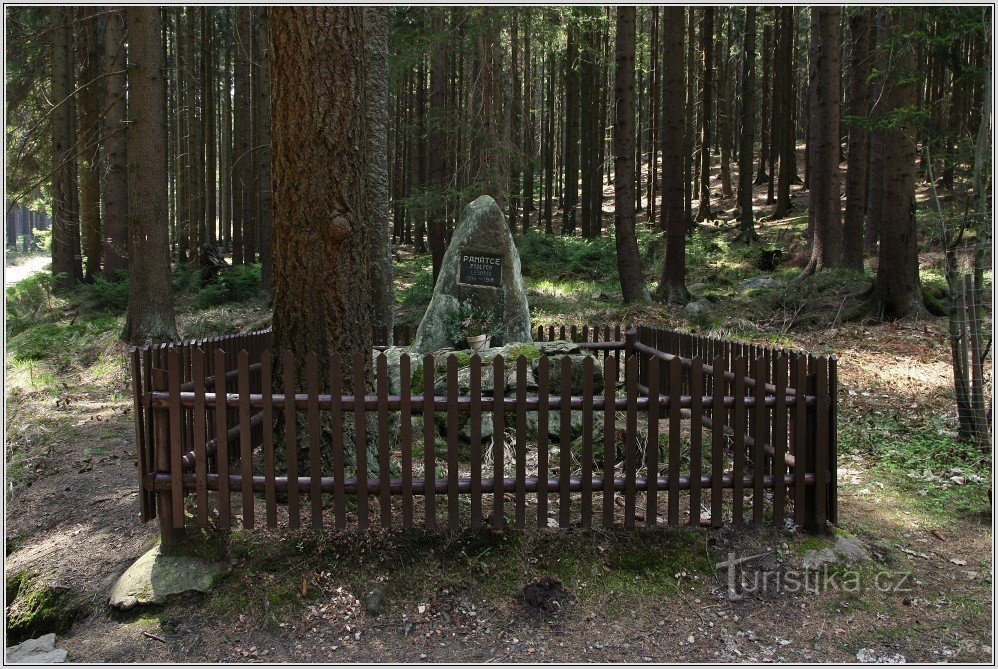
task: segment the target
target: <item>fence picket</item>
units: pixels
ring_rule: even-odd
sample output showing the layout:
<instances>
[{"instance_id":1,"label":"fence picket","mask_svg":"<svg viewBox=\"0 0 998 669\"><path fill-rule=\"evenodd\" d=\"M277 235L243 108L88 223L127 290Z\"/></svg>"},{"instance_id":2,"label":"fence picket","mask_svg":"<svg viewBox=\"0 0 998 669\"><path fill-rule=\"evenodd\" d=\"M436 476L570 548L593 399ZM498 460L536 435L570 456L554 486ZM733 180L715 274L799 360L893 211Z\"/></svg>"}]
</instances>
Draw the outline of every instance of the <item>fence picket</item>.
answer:
<instances>
[{"instance_id":1,"label":"fence picket","mask_svg":"<svg viewBox=\"0 0 998 669\"><path fill-rule=\"evenodd\" d=\"M231 526L231 506L227 431L227 423L228 413L226 407L226 390L224 382L216 380L214 410L215 408L216 461L219 478L218 506L219 510L219 524L222 530L229 530ZM214 355L216 370L221 370L216 379L224 378L225 362L225 354L223 349L216 349Z\"/></svg>"},{"instance_id":2,"label":"fence picket","mask_svg":"<svg viewBox=\"0 0 998 669\"><path fill-rule=\"evenodd\" d=\"M436 460L434 374L435 361L433 355L427 354L423 358L423 428L424 450L424 521L427 528L433 530L436 526L435 495L435 478Z\"/></svg>"},{"instance_id":3,"label":"fence picket","mask_svg":"<svg viewBox=\"0 0 998 669\"><path fill-rule=\"evenodd\" d=\"M380 521L382 528L390 528L392 524L392 512L390 482L391 478L390 458L388 399L389 391L388 382L387 359L384 353L379 353L377 357L376 368L378 403L378 470L379 492Z\"/></svg>"},{"instance_id":4,"label":"fence picket","mask_svg":"<svg viewBox=\"0 0 998 669\"><path fill-rule=\"evenodd\" d=\"M701 506L702 445L703 433L703 399L705 383L705 377L702 358L698 356L692 359L690 371L691 414L690 427L690 513L689 524L696 526L700 525L702 507Z\"/></svg>"},{"instance_id":5,"label":"fence picket","mask_svg":"<svg viewBox=\"0 0 998 669\"><path fill-rule=\"evenodd\" d=\"M250 403L249 353L243 348L237 356L239 405L238 411L240 450L240 464L241 476L240 487L242 494L242 500L243 528L251 529L255 526L253 493L252 488L252 439Z\"/></svg>"},{"instance_id":6,"label":"fence picket","mask_svg":"<svg viewBox=\"0 0 998 669\"><path fill-rule=\"evenodd\" d=\"M571 390L571 374L572 361L569 356L562 356L560 367L560 405L559 430L559 527L568 527L570 523L571 497L570 489L571 469L571 410L570 406Z\"/></svg>"},{"instance_id":7,"label":"fence picket","mask_svg":"<svg viewBox=\"0 0 998 669\"><path fill-rule=\"evenodd\" d=\"M320 433L318 397L319 393L318 362L315 352L309 352L306 357L307 412L309 442L309 463L311 518L311 526L315 529L321 529L323 525L322 515Z\"/></svg>"},{"instance_id":8,"label":"fence picket","mask_svg":"<svg viewBox=\"0 0 998 669\"><path fill-rule=\"evenodd\" d=\"M504 439L505 429L504 402L498 401L494 402L493 456L494 471L493 524L497 527L502 527L504 522ZM503 356L498 355L493 359L494 399L501 400L505 395L505 368Z\"/></svg>"},{"instance_id":9,"label":"fence picket","mask_svg":"<svg viewBox=\"0 0 998 669\"><path fill-rule=\"evenodd\" d=\"M713 359L712 390L713 399L711 411L711 468L710 483L711 487L710 520L711 527L716 528L722 525L723 477L724 427L726 410L724 406L725 388L724 373L726 369L724 355L716 355ZM717 345L713 349L717 352Z\"/></svg>"},{"instance_id":10,"label":"fence picket","mask_svg":"<svg viewBox=\"0 0 998 669\"><path fill-rule=\"evenodd\" d=\"M625 358L626 407L625 456L624 474L625 478L624 495L624 528L633 528L635 523L636 490L637 430L637 390L638 356L630 355Z\"/></svg>"},{"instance_id":11,"label":"fence picket","mask_svg":"<svg viewBox=\"0 0 998 669\"><path fill-rule=\"evenodd\" d=\"M732 480L733 487L732 522L736 524L742 523L744 507L744 487L743 478L744 474L746 431L746 382L747 370L743 347L739 346L738 355L734 360L734 378L732 391L734 402L734 426Z\"/></svg>"},{"instance_id":12,"label":"fence picket","mask_svg":"<svg viewBox=\"0 0 998 669\"><path fill-rule=\"evenodd\" d=\"M603 526L611 529L614 525L614 480L616 465L616 427L615 418L616 388L618 364L616 356L609 356L604 359L604 427L602 512L603 518Z\"/></svg>"},{"instance_id":13,"label":"fence picket","mask_svg":"<svg viewBox=\"0 0 998 669\"><path fill-rule=\"evenodd\" d=\"M538 435L537 439L538 463L537 522L539 527L546 529L548 516L548 496L547 491L549 446L548 442L549 422L549 406L550 360L548 356L542 356L539 361L538 374Z\"/></svg>"},{"instance_id":14,"label":"fence picket","mask_svg":"<svg viewBox=\"0 0 998 669\"><path fill-rule=\"evenodd\" d=\"M773 433L774 454L772 460L772 471L774 483L773 496L774 501L773 522L778 526L782 526L785 510L786 487L784 483L784 477L786 473L787 431L787 414L786 393L788 377L788 359L781 350L774 361L776 400L774 408Z\"/></svg>"},{"instance_id":15,"label":"fence picket","mask_svg":"<svg viewBox=\"0 0 998 669\"><path fill-rule=\"evenodd\" d=\"M660 393L660 374L661 364L658 359L649 357L648 362L648 394L650 401L648 408L648 426L646 452L646 507L645 514L647 526L653 527L657 524L658 504L657 480L658 476L659 427Z\"/></svg>"},{"instance_id":16,"label":"fence picket","mask_svg":"<svg viewBox=\"0 0 998 669\"><path fill-rule=\"evenodd\" d=\"M583 429L581 461L581 504L582 508L581 515L582 527L586 529L590 528L592 524L592 504L593 424L594 362L592 357L586 356L583 361L583 372L582 423ZM598 329L594 329L594 333L598 334Z\"/></svg>"},{"instance_id":17,"label":"fence picket","mask_svg":"<svg viewBox=\"0 0 998 669\"><path fill-rule=\"evenodd\" d=\"M806 361L802 356L794 354L798 361L796 368L796 376L794 380L794 386L796 390L796 400L793 412L794 448L793 452L795 459L793 472L794 478L794 521L798 526L803 526L805 522L805 474L813 468L806 446L807 408L805 399L807 384L807 368Z\"/></svg>"},{"instance_id":18,"label":"fence picket","mask_svg":"<svg viewBox=\"0 0 998 669\"><path fill-rule=\"evenodd\" d=\"M516 361L516 395L517 401L516 416L515 459L515 501L514 520L516 528L523 528L525 524L526 452L526 434L527 428L526 419L527 377L527 358L521 354Z\"/></svg>"},{"instance_id":19,"label":"fence picket","mask_svg":"<svg viewBox=\"0 0 998 669\"><path fill-rule=\"evenodd\" d=\"M401 450L402 504L403 528L409 528L413 527L413 494L412 490L413 474L412 447L413 442L411 408L411 360L408 353L403 353L399 362L401 385L400 416L401 432L400 430Z\"/></svg>"},{"instance_id":20,"label":"fence picket","mask_svg":"<svg viewBox=\"0 0 998 669\"><path fill-rule=\"evenodd\" d=\"M343 380L342 359L340 353L333 353L330 358L329 377L329 382L331 401L330 413L333 471L333 492L334 524L337 529L344 529L347 524L346 520L345 465L345 449L344 430L345 418L342 401L344 386Z\"/></svg>"},{"instance_id":21,"label":"fence picket","mask_svg":"<svg viewBox=\"0 0 998 669\"><path fill-rule=\"evenodd\" d=\"M677 357L669 361L669 382L668 386L670 399L669 417L668 498L668 524L674 526L679 525L679 489L681 446L681 398L683 387L683 372L682 361Z\"/></svg>"},{"instance_id":22,"label":"fence picket","mask_svg":"<svg viewBox=\"0 0 998 669\"><path fill-rule=\"evenodd\" d=\"M200 348L196 348L193 355L192 370L195 400L193 409L194 431L194 447L196 462L195 468L196 482L197 514L199 527L208 528L207 469L206 438L205 377L205 352Z\"/></svg>"},{"instance_id":23,"label":"fence picket","mask_svg":"<svg viewBox=\"0 0 998 669\"><path fill-rule=\"evenodd\" d=\"M365 370L367 355L355 353L352 361L353 393L354 399L356 468L358 529L367 529L369 522L368 476L369 472L367 456L367 432L365 402L361 401L366 395Z\"/></svg>"},{"instance_id":24,"label":"fence picket","mask_svg":"<svg viewBox=\"0 0 998 669\"><path fill-rule=\"evenodd\" d=\"M476 529L482 527L482 480L483 476L482 465L481 429L482 425L481 403L482 387L482 370L480 357L477 353L472 356L470 366L470 398L471 458L470 488L471 524L472 528Z\"/></svg>"},{"instance_id":25,"label":"fence picket","mask_svg":"<svg viewBox=\"0 0 998 669\"><path fill-rule=\"evenodd\" d=\"M458 465L458 442L457 399L458 395L457 378L457 360L455 354L450 354L447 358L446 392L447 396L446 424L447 434L447 451L448 527L455 530L459 524L458 481L459 476Z\"/></svg>"},{"instance_id":26,"label":"fence picket","mask_svg":"<svg viewBox=\"0 0 998 669\"><path fill-rule=\"evenodd\" d=\"M818 356L816 370L816 426L817 432L815 460L815 487L816 517L818 528L824 528L827 521L829 434L830 406L831 402L828 371L828 356Z\"/></svg>"},{"instance_id":27,"label":"fence picket","mask_svg":"<svg viewBox=\"0 0 998 669\"><path fill-rule=\"evenodd\" d=\"M272 376L272 363L269 351L263 351L260 356L260 381L263 401L262 420L264 459L265 491L266 507L266 522L268 528L277 528L275 468L273 429L273 399Z\"/></svg>"},{"instance_id":28,"label":"fence picket","mask_svg":"<svg viewBox=\"0 0 998 669\"><path fill-rule=\"evenodd\" d=\"M293 353L286 350L282 356L283 376L283 388L285 397L284 422L285 437L284 441L285 457L289 484L287 493L289 520L289 528L294 529L300 528L300 515L298 477L298 449L297 426L297 411L295 397L295 369ZM216 359L216 369L220 369L218 363ZM216 433L223 434L218 427Z\"/></svg>"}]
</instances>

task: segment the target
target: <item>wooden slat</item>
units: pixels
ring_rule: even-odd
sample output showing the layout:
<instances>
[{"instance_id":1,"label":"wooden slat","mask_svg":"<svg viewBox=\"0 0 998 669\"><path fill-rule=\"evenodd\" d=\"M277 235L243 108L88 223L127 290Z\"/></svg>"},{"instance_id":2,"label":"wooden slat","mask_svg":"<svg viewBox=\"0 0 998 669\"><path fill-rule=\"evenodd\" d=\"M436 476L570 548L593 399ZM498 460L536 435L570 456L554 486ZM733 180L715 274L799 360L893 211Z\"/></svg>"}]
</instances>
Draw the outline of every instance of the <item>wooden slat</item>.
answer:
<instances>
[{"instance_id":1,"label":"wooden slat","mask_svg":"<svg viewBox=\"0 0 998 669\"><path fill-rule=\"evenodd\" d=\"M319 391L318 368L318 361L315 352L310 352L306 356L307 415L309 439L309 468L310 480L311 526L315 529L323 528L322 507L321 477L320 428L319 422L320 416L318 398Z\"/></svg>"},{"instance_id":2,"label":"wooden slat","mask_svg":"<svg viewBox=\"0 0 998 669\"><path fill-rule=\"evenodd\" d=\"M693 358L690 369L691 420L690 427L690 509L689 525L699 526L701 513L701 485L702 461L703 415L703 400L705 381L702 358L698 356ZM699 346L699 339L693 343Z\"/></svg>"},{"instance_id":3,"label":"wooden slat","mask_svg":"<svg viewBox=\"0 0 998 669\"><path fill-rule=\"evenodd\" d=\"M772 463L773 474L777 483L774 488L773 493L774 504L773 523L778 527L782 527L785 511L786 486L781 483L786 472L785 456L787 449L787 414L786 397L788 361L782 350L776 357L774 370L776 391L776 402L773 421L774 431L772 436L774 448Z\"/></svg>"},{"instance_id":4,"label":"wooden slat","mask_svg":"<svg viewBox=\"0 0 998 669\"><path fill-rule=\"evenodd\" d=\"M470 393L471 401L470 410L471 438L471 492L470 496L471 516L471 526L476 529L482 527L482 456L481 433L482 420L481 405L482 368L480 356L476 354L471 357L470 370Z\"/></svg>"},{"instance_id":5,"label":"wooden slat","mask_svg":"<svg viewBox=\"0 0 998 669\"><path fill-rule=\"evenodd\" d=\"M560 450L559 477L559 527L568 527L570 523L571 495L570 490L571 468L571 410L570 403L563 400L571 396L572 359L568 356L563 356L560 363L560 395L562 399L560 412L559 435Z\"/></svg>"},{"instance_id":6,"label":"wooden slat","mask_svg":"<svg viewBox=\"0 0 998 669\"><path fill-rule=\"evenodd\" d=\"M721 527L723 514L723 490L721 484L723 469L725 409L723 404L725 383L724 379L725 363L723 355L716 355L713 360L713 371L712 377L713 393L713 403L711 413L711 493L710 522L712 528Z\"/></svg>"},{"instance_id":7,"label":"wooden slat","mask_svg":"<svg viewBox=\"0 0 998 669\"><path fill-rule=\"evenodd\" d=\"M679 483L681 452L681 412L680 399L683 388L683 370L682 361L678 358L674 358L668 362L669 372L669 394L670 398L669 417L669 452L668 467L669 477L668 500L668 524L674 526L679 525Z\"/></svg>"},{"instance_id":8,"label":"wooden slat","mask_svg":"<svg viewBox=\"0 0 998 669\"><path fill-rule=\"evenodd\" d=\"M526 437L527 427L526 420L527 368L528 362L525 356L519 355L516 361L516 386L517 408L516 413L515 464L515 504L514 521L517 528L525 527L526 495L525 491L526 469Z\"/></svg>"},{"instance_id":9,"label":"wooden slat","mask_svg":"<svg viewBox=\"0 0 998 669\"><path fill-rule=\"evenodd\" d=\"M815 494L817 523L819 528L824 528L827 522L828 509L827 507L828 493L829 449L830 409L831 399L829 391L828 360L827 356L818 356L816 363L816 429L815 478Z\"/></svg>"},{"instance_id":10,"label":"wooden slat","mask_svg":"<svg viewBox=\"0 0 998 669\"><path fill-rule=\"evenodd\" d=\"M436 528L435 495L435 484L436 454L434 410L432 406L426 407L424 404L423 415L424 465L424 478L427 482L424 503L424 524L429 529ZM435 361L432 355L428 354L423 357L423 373L424 377L423 396L432 397L434 393L434 369Z\"/></svg>"},{"instance_id":11,"label":"wooden slat","mask_svg":"<svg viewBox=\"0 0 998 669\"><path fill-rule=\"evenodd\" d=\"M337 529L343 529L347 526L346 517L346 494L343 482L345 478L345 452L344 433L345 417L342 402L342 398L344 387L342 357L338 352L333 352L330 357L329 379L331 400L330 406L331 422L331 435L334 487L333 494L334 524Z\"/></svg>"},{"instance_id":12,"label":"wooden slat","mask_svg":"<svg viewBox=\"0 0 998 669\"><path fill-rule=\"evenodd\" d=\"M196 460L195 470L197 481L196 497L197 501L197 516L199 526L206 529L208 524L207 471L205 388L204 384L205 374L205 353L200 347L194 350L192 366L195 400L193 411L194 427L194 449Z\"/></svg>"},{"instance_id":13,"label":"wooden slat","mask_svg":"<svg viewBox=\"0 0 998 669\"><path fill-rule=\"evenodd\" d=\"M645 517L647 526L653 527L657 524L658 506L658 497L657 482L659 466L658 461L659 442L660 394L660 372L661 364L658 359L648 359L648 394L652 400L649 405L648 412L648 428L646 452L646 462L648 485L646 492L646 504Z\"/></svg>"},{"instance_id":14,"label":"wooden slat","mask_svg":"<svg viewBox=\"0 0 998 669\"><path fill-rule=\"evenodd\" d=\"M805 522L805 473L813 470L812 458L806 446L807 408L805 402L796 402L792 414L792 430L794 446L793 452L795 457L794 476L794 517L796 525L803 526ZM794 386L800 393L804 393L807 387L807 371L806 360L798 354L794 355L798 359L795 371Z\"/></svg>"},{"instance_id":15,"label":"wooden slat","mask_svg":"<svg viewBox=\"0 0 998 669\"><path fill-rule=\"evenodd\" d=\"M413 471L412 448L413 443L411 409L411 360L408 353L403 353L400 359L401 395L400 424L402 495L402 522L404 528L411 528L413 524L413 494L412 489Z\"/></svg>"},{"instance_id":16,"label":"wooden slat","mask_svg":"<svg viewBox=\"0 0 998 669\"><path fill-rule=\"evenodd\" d=\"M593 498L592 500L593 428L594 361L592 357L586 356L583 362L583 412L582 419L583 429L581 457L582 461L581 472L582 485L581 496L582 511L581 515L582 527L588 529L592 526ZM598 329L594 328L593 332L598 336Z\"/></svg>"},{"instance_id":17,"label":"wooden slat","mask_svg":"<svg viewBox=\"0 0 998 669\"><path fill-rule=\"evenodd\" d=\"M459 506L458 483L459 478L458 463L458 442L457 399L458 395L457 376L458 369L456 355L450 354L447 358L447 409L446 420L448 500L447 504L448 512L448 527L455 530L459 525Z\"/></svg>"},{"instance_id":18,"label":"wooden slat","mask_svg":"<svg viewBox=\"0 0 998 669\"><path fill-rule=\"evenodd\" d=\"M538 435L537 439L538 457L538 479L543 481L548 479L548 471L549 447L548 441L549 423L549 410L548 405L550 377L550 360L548 356L542 356L539 361L538 374ZM546 492L537 492L537 522L539 527L547 528L548 504L548 496Z\"/></svg>"},{"instance_id":19,"label":"wooden slat","mask_svg":"<svg viewBox=\"0 0 998 669\"><path fill-rule=\"evenodd\" d=\"M389 416L387 400L389 393L387 363L387 359L384 353L378 353L376 367L376 377L378 401L378 476L380 481L390 480L391 476L390 465ZM388 485L381 485L379 496L380 520L382 528L390 528L392 523L392 509L390 491Z\"/></svg>"},{"instance_id":20,"label":"wooden slat","mask_svg":"<svg viewBox=\"0 0 998 669\"><path fill-rule=\"evenodd\" d=\"M604 360L604 434L603 457L603 480L612 480L615 472L616 454L616 425L615 421L616 387L618 365L616 356L607 356ZM604 528L612 528L614 524L614 493L612 489L603 491L603 506L602 511Z\"/></svg>"},{"instance_id":21,"label":"wooden slat","mask_svg":"<svg viewBox=\"0 0 998 669\"><path fill-rule=\"evenodd\" d=\"M493 437L493 457L495 486L493 498L493 524L497 527L502 527L504 523L504 434L505 428L504 403L496 401L493 417L494 426ZM499 355L493 359L494 397L499 398L505 396L505 368L503 356Z\"/></svg>"},{"instance_id":22,"label":"wooden slat","mask_svg":"<svg viewBox=\"0 0 998 669\"><path fill-rule=\"evenodd\" d=\"M182 473L182 429L181 408L179 400L180 386L181 363L178 350L172 346L167 353L167 362L168 384L170 399L169 417L170 465L172 486L171 493L171 506L173 518L172 524L174 528L182 528L184 521L184 508L183 489L181 477Z\"/></svg>"},{"instance_id":23,"label":"wooden slat","mask_svg":"<svg viewBox=\"0 0 998 669\"><path fill-rule=\"evenodd\" d=\"M221 529L228 530L231 526L231 503L229 477L229 465L228 442L225 438L217 439L216 462L220 481L218 501L219 513L219 524ZM222 400L216 399L215 404L215 435L227 435L227 411ZM221 349L215 349L214 356L216 369L224 370L225 352Z\"/></svg>"},{"instance_id":24,"label":"wooden slat","mask_svg":"<svg viewBox=\"0 0 998 669\"><path fill-rule=\"evenodd\" d=\"M838 387L837 356L831 355L828 362L828 380L829 408L828 429L829 439L827 459L829 471L828 489L827 520L833 524L838 523L837 512L837 435L838 415L837 392ZM812 470L816 468L812 462Z\"/></svg>"},{"instance_id":25,"label":"wooden slat","mask_svg":"<svg viewBox=\"0 0 998 669\"><path fill-rule=\"evenodd\" d=\"M734 370L733 395L735 399L734 413L733 468L733 498L732 523L739 524L743 521L744 505L744 495L743 480L745 463L746 419L746 409L744 399L746 395L746 385L745 381L747 374L746 358L740 354L734 361ZM743 348L739 347L739 354L744 353Z\"/></svg>"},{"instance_id":26,"label":"wooden slat","mask_svg":"<svg viewBox=\"0 0 998 669\"><path fill-rule=\"evenodd\" d=\"M239 352L237 359L239 405L238 412L240 452L240 468L244 481L252 476L252 438L250 400L249 353L244 349ZM253 529L255 522L254 513L253 492L249 486L242 485L242 501L243 527Z\"/></svg>"},{"instance_id":27,"label":"wooden slat","mask_svg":"<svg viewBox=\"0 0 998 669\"><path fill-rule=\"evenodd\" d=\"M763 485L763 478L765 470L765 446L767 418L767 411L764 402L766 396L765 383L756 383L754 390L755 394L755 401L753 425L753 488L752 501L753 507L752 514L754 523L759 524L763 523L765 501ZM754 378L759 379L764 378L766 362L764 356L755 357L753 373Z\"/></svg>"},{"instance_id":28,"label":"wooden slat","mask_svg":"<svg viewBox=\"0 0 998 669\"><path fill-rule=\"evenodd\" d=\"M625 360L625 377L627 402L626 415L625 450L625 463L624 474L625 478L624 501L624 528L633 528L635 523L636 492L637 430L637 388L638 356L630 355Z\"/></svg>"},{"instance_id":29,"label":"wooden slat","mask_svg":"<svg viewBox=\"0 0 998 669\"><path fill-rule=\"evenodd\" d=\"M297 411L295 401L295 367L293 354L286 350L282 356L283 379L283 387L285 396L284 421L285 438L284 443L288 480L296 481L298 477L298 456ZM300 527L300 512L299 491L297 486L290 486L287 494L288 504L289 526L292 530ZM217 427L216 434L224 434ZM217 412L224 414L224 410Z\"/></svg>"},{"instance_id":30,"label":"wooden slat","mask_svg":"<svg viewBox=\"0 0 998 669\"><path fill-rule=\"evenodd\" d=\"M368 474L367 446L367 429L364 403L356 402L354 406L355 432L356 469L358 482L357 491L357 505L358 529L367 529L369 522ZM352 363L353 392L356 397L366 395L365 372L366 355L354 353Z\"/></svg>"},{"instance_id":31,"label":"wooden slat","mask_svg":"<svg viewBox=\"0 0 998 669\"><path fill-rule=\"evenodd\" d=\"M277 528L274 445L273 434L273 412L272 363L269 350L260 354L261 384L261 390L263 397L263 419L262 423L264 458L264 472L266 483L265 495L266 501L266 521L269 528Z\"/></svg>"}]
</instances>

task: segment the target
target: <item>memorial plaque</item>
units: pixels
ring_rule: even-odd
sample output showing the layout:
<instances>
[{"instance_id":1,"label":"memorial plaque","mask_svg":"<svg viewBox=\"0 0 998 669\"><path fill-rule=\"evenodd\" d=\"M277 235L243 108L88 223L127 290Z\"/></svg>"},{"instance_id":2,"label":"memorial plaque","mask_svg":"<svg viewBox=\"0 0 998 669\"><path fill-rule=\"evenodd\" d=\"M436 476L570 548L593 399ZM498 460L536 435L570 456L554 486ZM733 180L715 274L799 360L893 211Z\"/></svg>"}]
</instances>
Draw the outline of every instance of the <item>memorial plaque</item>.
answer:
<instances>
[{"instance_id":1,"label":"memorial plaque","mask_svg":"<svg viewBox=\"0 0 998 669\"><path fill-rule=\"evenodd\" d=\"M497 287L501 287L502 271L502 256L474 253L461 253L458 283L466 285Z\"/></svg>"}]
</instances>

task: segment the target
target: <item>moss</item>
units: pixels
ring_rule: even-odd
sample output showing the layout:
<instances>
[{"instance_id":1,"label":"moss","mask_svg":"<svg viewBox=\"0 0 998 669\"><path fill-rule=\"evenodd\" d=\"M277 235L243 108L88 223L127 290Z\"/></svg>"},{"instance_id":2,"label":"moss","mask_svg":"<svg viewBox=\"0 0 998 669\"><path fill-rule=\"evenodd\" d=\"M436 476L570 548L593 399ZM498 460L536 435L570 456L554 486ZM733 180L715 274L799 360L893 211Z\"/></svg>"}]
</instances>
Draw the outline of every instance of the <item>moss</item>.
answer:
<instances>
[{"instance_id":1,"label":"moss","mask_svg":"<svg viewBox=\"0 0 998 669\"><path fill-rule=\"evenodd\" d=\"M541 351L535 346L527 344L515 345L509 349L508 359L515 362L520 356L525 357L531 363L541 357Z\"/></svg>"},{"instance_id":2,"label":"moss","mask_svg":"<svg viewBox=\"0 0 998 669\"><path fill-rule=\"evenodd\" d=\"M26 572L7 580L6 584L9 605L7 623L8 643L16 643L52 632L59 634L65 633L72 624L78 613L69 600L69 591L64 588L53 587L41 582L37 577ZM12 591L16 596L10 598Z\"/></svg>"}]
</instances>

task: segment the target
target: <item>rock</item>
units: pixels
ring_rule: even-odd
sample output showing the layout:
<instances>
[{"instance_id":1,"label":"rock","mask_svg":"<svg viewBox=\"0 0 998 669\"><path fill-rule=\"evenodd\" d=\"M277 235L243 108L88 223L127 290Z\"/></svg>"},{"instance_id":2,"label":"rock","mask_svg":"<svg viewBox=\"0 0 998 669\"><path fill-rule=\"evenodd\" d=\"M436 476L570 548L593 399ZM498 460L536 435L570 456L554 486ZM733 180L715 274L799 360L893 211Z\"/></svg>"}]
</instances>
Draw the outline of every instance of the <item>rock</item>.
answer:
<instances>
[{"instance_id":1,"label":"rock","mask_svg":"<svg viewBox=\"0 0 998 669\"><path fill-rule=\"evenodd\" d=\"M371 615L377 615L380 613L385 597L385 593L383 588L379 586L375 586L365 595L365 611Z\"/></svg>"},{"instance_id":2,"label":"rock","mask_svg":"<svg viewBox=\"0 0 998 669\"><path fill-rule=\"evenodd\" d=\"M209 592L215 581L225 570L225 565L210 562L194 556L180 554L162 555L158 545L142 556L125 571L115 584L110 595L109 605L122 610L127 610L137 605L150 604L163 604L170 596L192 591Z\"/></svg>"},{"instance_id":3,"label":"rock","mask_svg":"<svg viewBox=\"0 0 998 669\"><path fill-rule=\"evenodd\" d=\"M469 304L475 308L494 312L502 324L493 339L493 343L532 342L529 309L521 273L520 258L502 210L491 196L484 195L467 205L444 256L431 301L418 328L411 349L414 355L421 355L452 344L447 329L449 315L459 310L462 304ZM496 276L488 268L499 267L497 286L489 285Z\"/></svg>"},{"instance_id":4,"label":"rock","mask_svg":"<svg viewBox=\"0 0 998 669\"><path fill-rule=\"evenodd\" d=\"M517 598L521 605L538 612L556 613L562 611L565 605L574 601L574 597L563 587L559 580L549 577L544 577L539 580L529 584L522 589Z\"/></svg>"},{"instance_id":5,"label":"rock","mask_svg":"<svg viewBox=\"0 0 998 669\"><path fill-rule=\"evenodd\" d=\"M859 539L849 536L839 536L832 547L808 550L803 557L803 567L808 570L819 570L825 566L841 562L848 564L853 564L860 561L872 559L869 552Z\"/></svg>"},{"instance_id":6,"label":"rock","mask_svg":"<svg viewBox=\"0 0 998 669\"><path fill-rule=\"evenodd\" d=\"M702 296L707 290L709 286L705 283L696 283L688 286L688 290L691 295Z\"/></svg>"},{"instance_id":7,"label":"rock","mask_svg":"<svg viewBox=\"0 0 998 669\"><path fill-rule=\"evenodd\" d=\"M687 304L684 308L684 314L691 322L698 323L703 323L708 321L713 317L714 313L713 307L709 301L701 298Z\"/></svg>"},{"instance_id":8,"label":"rock","mask_svg":"<svg viewBox=\"0 0 998 669\"><path fill-rule=\"evenodd\" d=\"M6 582L7 612L6 629L8 642L19 642L51 633L62 633L68 630L79 613L79 604L73 601L70 590L66 587L52 583L29 572L22 572L7 576Z\"/></svg>"},{"instance_id":9,"label":"rock","mask_svg":"<svg viewBox=\"0 0 998 669\"><path fill-rule=\"evenodd\" d=\"M784 283L768 275L762 275L764 276L755 277L742 281L740 285L742 290L747 290L759 288L772 289L783 287Z\"/></svg>"},{"instance_id":10,"label":"rock","mask_svg":"<svg viewBox=\"0 0 998 669\"><path fill-rule=\"evenodd\" d=\"M898 654L882 654L870 648L860 648L856 655L857 660L862 663L895 664L902 664L906 662L905 656Z\"/></svg>"},{"instance_id":11,"label":"rock","mask_svg":"<svg viewBox=\"0 0 998 669\"><path fill-rule=\"evenodd\" d=\"M67 654L66 650L55 648L56 633L49 633L35 639L27 640L20 644L8 647L5 652L6 663L17 664L37 664L60 663L65 661Z\"/></svg>"},{"instance_id":12,"label":"rock","mask_svg":"<svg viewBox=\"0 0 998 669\"><path fill-rule=\"evenodd\" d=\"M537 342L533 345L542 352L542 354L550 356L556 356L572 354L579 354L581 350L578 345L573 342L566 340L554 340L556 341Z\"/></svg>"},{"instance_id":13,"label":"rock","mask_svg":"<svg viewBox=\"0 0 998 669\"><path fill-rule=\"evenodd\" d=\"M569 356L572 362L571 367L571 391L574 396L583 394L584 379L583 364L587 357L593 357L593 385L595 394L602 394L604 377L602 364L592 356L583 354ZM561 395L561 379L562 375L561 364L562 357L551 358L549 378L549 392L553 395ZM535 370L539 363L535 361Z\"/></svg>"},{"instance_id":14,"label":"rock","mask_svg":"<svg viewBox=\"0 0 998 669\"><path fill-rule=\"evenodd\" d=\"M805 570L815 571L819 570L828 565L833 564L839 560L834 550L830 548L823 548L821 549L813 549L806 551L803 557L803 566Z\"/></svg>"}]
</instances>

